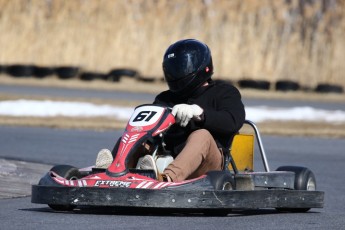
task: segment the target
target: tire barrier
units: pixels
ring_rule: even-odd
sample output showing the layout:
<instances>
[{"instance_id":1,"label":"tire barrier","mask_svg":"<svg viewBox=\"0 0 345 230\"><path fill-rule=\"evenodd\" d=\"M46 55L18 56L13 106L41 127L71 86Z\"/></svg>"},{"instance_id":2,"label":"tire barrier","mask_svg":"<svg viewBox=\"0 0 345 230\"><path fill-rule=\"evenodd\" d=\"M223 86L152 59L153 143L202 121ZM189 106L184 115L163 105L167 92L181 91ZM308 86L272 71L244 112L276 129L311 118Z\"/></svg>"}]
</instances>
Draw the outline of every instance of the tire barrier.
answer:
<instances>
[{"instance_id":1,"label":"tire barrier","mask_svg":"<svg viewBox=\"0 0 345 230\"><path fill-rule=\"evenodd\" d=\"M106 80L108 81L115 82L119 82L121 77L121 75L117 75L116 72L111 71L105 76L107 76Z\"/></svg>"},{"instance_id":2,"label":"tire barrier","mask_svg":"<svg viewBox=\"0 0 345 230\"><path fill-rule=\"evenodd\" d=\"M0 65L0 74L5 74L17 78L25 78L32 77L42 79L54 75L61 79L68 79L77 78L83 81L101 80L113 82L119 82L122 77L127 77L132 78L139 82L145 82L149 83L158 82L165 82L164 77L156 78L158 77L142 76L137 70L124 68L111 69L108 73L95 72L91 71L81 71L81 68L77 66L67 66L49 67L37 65L25 64L20 64ZM319 83L316 87L312 88L301 85L297 82L289 80L279 80L274 83L274 87L272 89L283 92L292 91L299 91L321 93L344 93L343 86L334 84L323 83ZM244 88L262 90L270 90L271 86L271 82L264 80L260 80L242 79L235 82L224 77L220 78L218 75L214 81L221 81L233 84L238 84L239 88Z\"/></svg>"},{"instance_id":3,"label":"tire barrier","mask_svg":"<svg viewBox=\"0 0 345 230\"><path fill-rule=\"evenodd\" d=\"M30 77L33 75L34 71L34 66L32 65L24 65L17 64L13 65L10 65L6 67L5 72L9 75L13 77Z\"/></svg>"},{"instance_id":4,"label":"tire barrier","mask_svg":"<svg viewBox=\"0 0 345 230\"><path fill-rule=\"evenodd\" d=\"M224 78L217 78L217 79L213 81L218 82L224 82L229 84L233 84L231 85L235 84L235 82L231 80Z\"/></svg>"},{"instance_id":5,"label":"tire barrier","mask_svg":"<svg viewBox=\"0 0 345 230\"><path fill-rule=\"evenodd\" d=\"M270 83L269 81L261 80L249 80L245 79L243 80L239 80L238 83L240 88L248 88L262 90L269 90L270 88Z\"/></svg>"},{"instance_id":6,"label":"tire barrier","mask_svg":"<svg viewBox=\"0 0 345 230\"><path fill-rule=\"evenodd\" d=\"M138 76L136 79L141 82L149 82L147 83L151 82L155 82L158 78L152 77L146 77Z\"/></svg>"},{"instance_id":7,"label":"tire barrier","mask_svg":"<svg viewBox=\"0 0 345 230\"><path fill-rule=\"evenodd\" d=\"M33 72L33 76L37 78L44 78L55 74L55 68L48 67L36 66L35 65Z\"/></svg>"},{"instance_id":8,"label":"tire barrier","mask_svg":"<svg viewBox=\"0 0 345 230\"><path fill-rule=\"evenodd\" d=\"M320 83L320 85L319 83L315 89L315 92L320 93L343 93L344 91L342 86L330 84L322 83Z\"/></svg>"},{"instance_id":9,"label":"tire barrier","mask_svg":"<svg viewBox=\"0 0 345 230\"><path fill-rule=\"evenodd\" d=\"M6 69L6 66L2 65L0 65L0 74L4 73Z\"/></svg>"},{"instance_id":10,"label":"tire barrier","mask_svg":"<svg viewBox=\"0 0 345 230\"><path fill-rule=\"evenodd\" d=\"M137 77L139 73L138 72L138 71L131 69L119 68L121 69L114 69L109 72L109 75L116 76L120 76L120 77L124 76L129 77Z\"/></svg>"},{"instance_id":11,"label":"tire barrier","mask_svg":"<svg viewBox=\"0 0 345 230\"><path fill-rule=\"evenodd\" d=\"M66 66L63 66L55 68L55 71L58 77L58 78L63 79L70 79L76 77L79 73L79 67L72 67Z\"/></svg>"},{"instance_id":12,"label":"tire barrier","mask_svg":"<svg viewBox=\"0 0 345 230\"><path fill-rule=\"evenodd\" d=\"M118 69L114 69L110 70L108 74L107 75L107 80L110 81L115 82L119 82L121 78L122 77L126 76L124 77L138 78L139 76L139 75L138 71L131 69L120 68Z\"/></svg>"},{"instance_id":13,"label":"tire barrier","mask_svg":"<svg viewBox=\"0 0 345 230\"><path fill-rule=\"evenodd\" d=\"M84 81L90 81L98 79L102 80L106 80L108 76L106 74L95 72L82 72L79 76L80 79Z\"/></svg>"},{"instance_id":14,"label":"tire barrier","mask_svg":"<svg viewBox=\"0 0 345 230\"><path fill-rule=\"evenodd\" d=\"M300 85L296 82L288 80L280 80L275 83L275 89L278 91L296 91L300 89Z\"/></svg>"}]
</instances>

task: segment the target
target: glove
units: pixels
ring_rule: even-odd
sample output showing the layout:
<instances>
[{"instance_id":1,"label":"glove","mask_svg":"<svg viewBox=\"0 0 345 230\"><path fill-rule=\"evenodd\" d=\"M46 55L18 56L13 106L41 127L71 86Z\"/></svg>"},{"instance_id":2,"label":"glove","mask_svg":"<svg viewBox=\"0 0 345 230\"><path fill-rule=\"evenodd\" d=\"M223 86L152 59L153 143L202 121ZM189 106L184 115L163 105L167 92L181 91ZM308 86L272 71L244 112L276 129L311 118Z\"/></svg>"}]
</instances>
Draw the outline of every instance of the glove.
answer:
<instances>
[{"instance_id":1,"label":"glove","mask_svg":"<svg viewBox=\"0 0 345 230\"><path fill-rule=\"evenodd\" d=\"M181 127L186 127L190 120L193 119L197 121L201 121L202 120L201 116L203 113L204 112L202 108L199 106L195 104L191 105L185 104L178 104L173 107L172 112L176 119L176 122L180 124Z\"/></svg>"}]
</instances>

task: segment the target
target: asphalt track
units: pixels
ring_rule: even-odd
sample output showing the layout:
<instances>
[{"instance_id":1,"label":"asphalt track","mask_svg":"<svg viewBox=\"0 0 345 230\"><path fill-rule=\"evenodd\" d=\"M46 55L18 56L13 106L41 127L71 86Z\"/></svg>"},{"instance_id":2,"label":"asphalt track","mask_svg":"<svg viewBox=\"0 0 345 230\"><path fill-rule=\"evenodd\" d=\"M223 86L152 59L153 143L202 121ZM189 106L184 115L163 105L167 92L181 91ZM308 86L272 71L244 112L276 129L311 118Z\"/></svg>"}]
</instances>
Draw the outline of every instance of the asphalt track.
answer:
<instances>
[{"instance_id":1,"label":"asphalt track","mask_svg":"<svg viewBox=\"0 0 345 230\"><path fill-rule=\"evenodd\" d=\"M301 214L287 213L279 213L274 210L261 210L239 211L230 214L226 217L207 217L197 214L187 215L156 212L151 213L133 210L128 211L91 209L77 211L69 213L58 213L54 212L44 205L30 204L30 198L0 199L0 229L99 229L194 229L313 229L344 229L345 223L345 209L344 205L345 197L345 188L343 176L343 164L345 160L344 149L345 143L344 139L298 138L290 137L264 136L263 140L272 170L282 165L299 165L309 167L316 175L319 190L325 191L325 207L321 209L313 209L309 212ZM53 129L47 128L11 127L1 126L0 131L0 158L23 160L39 163L52 164L70 164L80 167L93 164L97 151L101 148L111 148L115 140L121 133L120 131L104 132ZM255 167L260 170L260 161Z\"/></svg>"},{"instance_id":2,"label":"asphalt track","mask_svg":"<svg viewBox=\"0 0 345 230\"><path fill-rule=\"evenodd\" d=\"M31 204L30 197L6 199L0 199L0 229L152 229L302 229L345 229L345 189L343 173L345 158L345 139L337 139L293 137L263 136L263 140L269 162L272 170L282 165L297 165L309 167L315 173L318 184L318 190L325 191L325 207L321 209L313 209L309 212L300 214L292 213L279 213L272 209L262 210L234 211L226 217L208 217L198 214L186 214L131 210L89 209L66 213L60 212L54 212L45 205ZM0 126L0 159L8 159L47 164L70 164L80 167L92 165L99 149L104 148L112 148L115 141L121 135L121 131L112 131L100 132L84 130L69 130L44 128ZM328 107L329 104L316 104L321 108ZM262 168L260 162L255 165L257 169ZM149 95L147 100L151 100L153 95ZM127 99L129 94L122 94ZM260 103L277 103L271 101ZM283 102L284 106L288 106L287 102ZM335 103L331 106L339 108ZM38 94L35 89L32 94Z\"/></svg>"}]
</instances>

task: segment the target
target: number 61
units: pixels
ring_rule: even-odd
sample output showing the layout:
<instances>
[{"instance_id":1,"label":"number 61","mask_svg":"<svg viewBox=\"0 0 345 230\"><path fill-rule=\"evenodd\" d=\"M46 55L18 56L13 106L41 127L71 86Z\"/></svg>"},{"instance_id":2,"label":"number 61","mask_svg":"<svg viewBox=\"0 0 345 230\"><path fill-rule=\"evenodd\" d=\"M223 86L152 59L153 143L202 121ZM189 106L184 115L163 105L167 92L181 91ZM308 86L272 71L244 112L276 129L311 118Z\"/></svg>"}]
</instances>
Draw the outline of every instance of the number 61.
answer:
<instances>
[{"instance_id":1,"label":"number 61","mask_svg":"<svg viewBox=\"0 0 345 230\"><path fill-rule=\"evenodd\" d=\"M143 121L143 119L146 123L147 122L158 112L152 111L141 111L133 120L133 122Z\"/></svg>"}]
</instances>

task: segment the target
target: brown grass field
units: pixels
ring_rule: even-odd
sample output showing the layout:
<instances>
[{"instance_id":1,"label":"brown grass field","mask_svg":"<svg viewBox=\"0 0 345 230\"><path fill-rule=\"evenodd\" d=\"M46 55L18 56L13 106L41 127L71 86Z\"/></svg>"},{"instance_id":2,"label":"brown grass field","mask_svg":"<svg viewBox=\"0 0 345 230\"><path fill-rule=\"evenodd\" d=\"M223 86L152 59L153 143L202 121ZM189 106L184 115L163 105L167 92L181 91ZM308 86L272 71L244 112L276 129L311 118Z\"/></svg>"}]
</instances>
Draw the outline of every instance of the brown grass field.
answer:
<instances>
[{"instance_id":1,"label":"brown grass field","mask_svg":"<svg viewBox=\"0 0 345 230\"><path fill-rule=\"evenodd\" d=\"M255 79L265 79L273 82L280 79L294 80L307 87L313 87L318 83L330 83L345 86L345 67L343 63L345 59L345 0L228 0L96 0L89 1L83 0L0 0L0 64L29 63L46 66L69 65L78 65L86 70L105 71L119 67L129 67L138 69L144 76L161 77L161 58L168 45L177 40L185 38L197 38L207 43L212 50L215 66L215 77L235 80L244 78Z\"/></svg>"},{"instance_id":2,"label":"brown grass field","mask_svg":"<svg viewBox=\"0 0 345 230\"><path fill-rule=\"evenodd\" d=\"M81 66L85 70L106 72L114 68L128 67L138 69L144 77L162 78L161 60L166 47L180 38L197 38L208 44L212 51L215 68L215 79L219 78L237 81L244 78L266 80L273 82L282 79L297 81L303 86L313 88L319 83L327 83L345 86L345 41L345 0L192 0L67 0L0 0L0 65L21 63L48 66L73 65ZM156 93L167 88L163 83L157 83L153 86L149 83L137 83L127 78L116 84L98 81L83 83L76 80L61 81L55 77L40 80L34 79L13 79L1 74L0 84L22 84L31 85L112 90L124 90ZM86 119L68 118L26 118L0 117L0 123L11 125L38 125L61 128L88 128L100 130L124 127L124 122L99 118ZM264 134L315 135L329 137L345 137L345 125L322 124L290 122L286 123L271 122L258 125ZM277 98L284 100L311 100L344 102L344 95L305 93L301 92L285 93L242 90L242 95L246 97ZM111 102L94 99L90 101L96 103L110 103L124 105L133 105L141 103L124 101ZM4 95L0 93L0 100L15 99L18 95ZM49 98L56 101L64 98Z\"/></svg>"}]
</instances>

